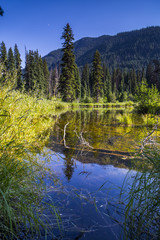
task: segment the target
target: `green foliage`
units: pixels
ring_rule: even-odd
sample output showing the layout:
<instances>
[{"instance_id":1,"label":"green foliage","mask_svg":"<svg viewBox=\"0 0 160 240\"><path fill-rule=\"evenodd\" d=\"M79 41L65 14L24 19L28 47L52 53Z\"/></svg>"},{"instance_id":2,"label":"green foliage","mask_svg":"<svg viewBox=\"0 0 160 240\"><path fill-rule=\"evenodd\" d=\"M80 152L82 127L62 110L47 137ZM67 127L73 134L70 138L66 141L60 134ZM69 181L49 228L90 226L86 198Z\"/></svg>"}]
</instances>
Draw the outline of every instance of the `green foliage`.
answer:
<instances>
[{"instance_id":1,"label":"green foliage","mask_svg":"<svg viewBox=\"0 0 160 240\"><path fill-rule=\"evenodd\" d=\"M119 94L119 101L122 102L126 102L128 99L128 95L126 91L122 92Z\"/></svg>"},{"instance_id":2,"label":"green foliage","mask_svg":"<svg viewBox=\"0 0 160 240\"><path fill-rule=\"evenodd\" d=\"M16 66L15 65L15 59L13 53L12 48L9 48L8 53L8 59L7 63L8 61L7 69L11 71L14 71Z\"/></svg>"},{"instance_id":3,"label":"green foliage","mask_svg":"<svg viewBox=\"0 0 160 240\"><path fill-rule=\"evenodd\" d=\"M67 24L64 28L64 31L62 35L62 39L64 39L63 47L62 52L63 50L62 63L62 72L60 78L60 84L59 88L61 96L64 101L71 102L76 99L76 95L77 95L76 91L78 79L76 82L75 75L75 65L76 67L75 60L75 56L73 52L74 45L73 44L74 37L73 36L72 30L68 22Z\"/></svg>"},{"instance_id":4,"label":"green foliage","mask_svg":"<svg viewBox=\"0 0 160 240\"><path fill-rule=\"evenodd\" d=\"M146 79L143 79L140 86L139 87L137 96L136 94L136 99L138 102L137 110L140 112L145 113L155 113L160 110L160 97L157 87L152 85L151 89L150 87L149 89Z\"/></svg>"},{"instance_id":5,"label":"green foliage","mask_svg":"<svg viewBox=\"0 0 160 240\"><path fill-rule=\"evenodd\" d=\"M129 70L125 69L124 71L119 68L110 69L104 62L102 69L101 62L101 58L100 54L97 50L93 59L91 71L88 64L85 65L83 69L79 69L75 63L75 57L73 49L73 33L68 23L64 29L62 37L64 40L62 52L63 52L62 61L62 71L56 67L49 72L46 60L43 60L37 51L32 51L26 52L26 64L23 77L22 79L21 60L17 45L15 43L14 54L11 48L10 48L7 55L7 51L4 42L1 43L0 54L0 67L1 71L0 82L5 85L17 89L25 91L36 96L43 96L51 98L54 96L61 97L63 101L70 102L74 101L79 102L91 97L97 102L101 100L104 102L116 102L117 100L121 102L129 100L131 101L135 101L135 95L139 96L139 100L138 110L144 112L157 112L160 108L158 99L159 95L156 89L160 90L160 64L158 60L154 60L147 65L146 75L144 69L137 71L133 68ZM147 82L150 88L144 95L142 87L145 76L147 77ZM153 82L156 87L151 87ZM79 70L82 73L80 78Z\"/></svg>"},{"instance_id":6,"label":"green foliage","mask_svg":"<svg viewBox=\"0 0 160 240\"><path fill-rule=\"evenodd\" d=\"M114 103L116 102L116 96L115 92L114 92L110 94L109 98L109 102Z\"/></svg>"},{"instance_id":7,"label":"green foliage","mask_svg":"<svg viewBox=\"0 0 160 240\"><path fill-rule=\"evenodd\" d=\"M137 172L135 176L132 184L131 184L129 193L127 198L128 202L126 206L125 213L125 227L126 239L142 240L149 239L159 239L160 233L160 213L159 209L160 201L160 194L159 190L160 174L159 175L160 167L160 151L156 143L147 147L147 141L149 144L149 135L144 139L143 143L146 142L141 147L141 153L137 157L137 163L140 159L143 166L143 172ZM136 161L136 159L133 160Z\"/></svg>"},{"instance_id":8,"label":"green foliage","mask_svg":"<svg viewBox=\"0 0 160 240\"><path fill-rule=\"evenodd\" d=\"M99 100L102 95L102 90L103 84L102 80L103 74L101 63L100 54L98 51L96 51L94 56L93 63L93 96L96 100L96 102L99 102Z\"/></svg>"},{"instance_id":9,"label":"green foliage","mask_svg":"<svg viewBox=\"0 0 160 240\"><path fill-rule=\"evenodd\" d=\"M13 70L7 70L6 66L5 65L5 64L0 62L0 85L3 86L9 87L13 89L15 89L16 85L17 76L17 72L16 70L12 71Z\"/></svg>"},{"instance_id":10,"label":"green foliage","mask_svg":"<svg viewBox=\"0 0 160 240\"><path fill-rule=\"evenodd\" d=\"M8 63L7 60L7 52L6 47L4 42L2 41L1 45L0 46L0 62L3 63L6 68L7 68Z\"/></svg>"},{"instance_id":11,"label":"green foliage","mask_svg":"<svg viewBox=\"0 0 160 240\"><path fill-rule=\"evenodd\" d=\"M31 93L37 96L46 96L48 92L48 82L49 74L46 63L45 62L43 63L41 56L40 57L38 51L31 51L31 50L28 52L26 52L26 64L25 69L24 80L25 90L28 92L33 92Z\"/></svg>"},{"instance_id":12,"label":"green foliage","mask_svg":"<svg viewBox=\"0 0 160 240\"><path fill-rule=\"evenodd\" d=\"M20 54L16 43L14 49L14 54L15 64L17 72L17 84L16 88L19 89L21 89L23 84L22 82L22 78L21 65L22 60L21 59Z\"/></svg>"},{"instance_id":13,"label":"green foliage","mask_svg":"<svg viewBox=\"0 0 160 240\"><path fill-rule=\"evenodd\" d=\"M74 69L75 73L74 71L75 85L75 95L77 100L80 101L81 97L81 81L78 67L77 66L76 64L75 66L75 71Z\"/></svg>"},{"instance_id":14,"label":"green foliage","mask_svg":"<svg viewBox=\"0 0 160 240\"><path fill-rule=\"evenodd\" d=\"M82 100L86 98L86 97L90 97L90 83L89 79L90 81L89 76L89 67L87 63L83 68L82 70L81 83L81 98Z\"/></svg>"},{"instance_id":15,"label":"green foliage","mask_svg":"<svg viewBox=\"0 0 160 240\"><path fill-rule=\"evenodd\" d=\"M93 99L90 97L86 97L81 101L84 103L93 103Z\"/></svg>"},{"instance_id":16,"label":"green foliage","mask_svg":"<svg viewBox=\"0 0 160 240\"><path fill-rule=\"evenodd\" d=\"M55 122L52 116L58 115L56 108L63 108L64 104L44 99L39 100L17 91L11 91L11 88L0 88L0 239L20 239L22 233L23 239L35 239L35 236L39 238L43 229L47 231L50 227L47 220L43 214L43 210L46 208L52 212L54 218L54 205L46 203L43 197L47 195L47 190L43 181L43 177L49 173L51 178L52 176L49 170L45 166L43 161L39 161L36 155L43 152L45 155L44 147L48 141L50 135L48 130L53 126Z\"/></svg>"},{"instance_id":17,"label":"green foliage","mask_svg":"<svg viewBox=\"0 0 160 240\"><path fill-rule=\"evenodd\" d=\"M51 98L53 96L57 97L58 95L59 80L59 76L57 66L53 69L51 69L49 79L49 98Z\"/></svg>"}]
</instances>

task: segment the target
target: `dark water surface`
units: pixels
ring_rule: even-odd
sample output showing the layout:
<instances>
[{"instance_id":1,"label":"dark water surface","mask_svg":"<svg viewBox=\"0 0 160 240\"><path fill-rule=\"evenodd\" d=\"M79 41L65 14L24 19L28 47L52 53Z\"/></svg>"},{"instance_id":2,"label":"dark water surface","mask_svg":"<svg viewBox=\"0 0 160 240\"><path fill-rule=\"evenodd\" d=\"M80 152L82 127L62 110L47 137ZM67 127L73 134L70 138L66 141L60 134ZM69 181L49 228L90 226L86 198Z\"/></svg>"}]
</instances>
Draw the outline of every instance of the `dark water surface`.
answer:
<instances>
[{"instance_id":1,"label":"dark water surface","mask_svg":"<svg viewBox=\"0 0 160 240\"><path fill-rule=\"evenodd\" d=\"M54 128L51 133L50 141L47 147L52 151L51 157L52 159L48 165L57 176L61 183L56 185L49 180L46 181L51 185L49 193L51 200L59 210L58 214L62 220L59 221L60 227L60 231L56 226L56 221L53 219L53 231L56 239L83 239L92 240L97 239L105 240L124 239L123 231L124 219L124 210L127 193L129 190L129 185L132 181L132 177L140 167L133 164L133 154L150 128L143 126L143 117L130 113L124 113L123 111L81 110L78 111L73 111L60 115ZM124 194L120 197L122 185ZM49 213L45 213L50 217L52 223L52 218ZM127 127L127 121L131 123ZM128 179L124 184L124 179Z\"/></svg>"}]
</instances>

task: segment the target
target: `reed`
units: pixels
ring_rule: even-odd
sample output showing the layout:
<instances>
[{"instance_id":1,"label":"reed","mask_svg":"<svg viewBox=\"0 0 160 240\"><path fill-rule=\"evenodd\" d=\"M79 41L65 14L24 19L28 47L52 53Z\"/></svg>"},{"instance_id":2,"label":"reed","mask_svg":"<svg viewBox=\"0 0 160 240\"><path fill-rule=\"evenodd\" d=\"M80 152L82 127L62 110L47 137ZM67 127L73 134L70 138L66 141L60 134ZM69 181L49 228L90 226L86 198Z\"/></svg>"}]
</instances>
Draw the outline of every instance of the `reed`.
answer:
<instances>
[{"instance_id":1,"label":"reed","mask_svg":"<svg viewBox=\"0 0 160 240\"><path fill-rule=\"evenodd\" d=\"M141 162L143 167L143 171L137 172L133 179L127 199L127 203L125 211L125 233L126 239L142 240L153 239L159 239L160 233L160 193L159 189L160 183L160 148L156 143L151 145L145 144L150 142L150 134L144 140L141 149L140 154L136 157L138 157L138 162L141 158ZM153 130L151 133L155 132Z\"/></svg>"},{"instance_id":2,"label":"reed","mask_svg":"<svg viewBox=\"0 0 160 240\"><path fill-rule=\"evenodd\" d=\"M49 138L49 129L55 124L56 118L54 117L58 115L56 108L63 108L63 104L57 103L53 100L39 99L34 98L25 94L10 90L6 88L0 88L0 239L24 239L28 237L35 240L34 236L40 236L42 228L47 232L47 221L43 215L44 201L45 186L43 179L44 174L48 174L49 169L43 169L43 163L36 158L37 153L41 153ZM52 212L56 213L54 205L50 205Z\"/></svg>"}]
</instances>

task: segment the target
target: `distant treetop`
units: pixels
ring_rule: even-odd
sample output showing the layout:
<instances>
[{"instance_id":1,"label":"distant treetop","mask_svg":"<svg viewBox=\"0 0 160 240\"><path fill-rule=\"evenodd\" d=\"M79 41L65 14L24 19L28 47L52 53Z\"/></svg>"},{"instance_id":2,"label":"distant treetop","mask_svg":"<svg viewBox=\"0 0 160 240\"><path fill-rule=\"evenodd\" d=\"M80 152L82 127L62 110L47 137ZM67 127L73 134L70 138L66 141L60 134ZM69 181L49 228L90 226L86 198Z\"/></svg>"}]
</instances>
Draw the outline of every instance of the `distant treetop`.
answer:
<instances>
[{"instance_id":1,"label":"distant treetop","mask_svg":"<svg viewBox=\"0 0 160 240\"><path fill-rule=\"evenodd\" d=\"M1 6L0 7L0 16L3 16L4 12Z\"/></svg>"}]
</instances>

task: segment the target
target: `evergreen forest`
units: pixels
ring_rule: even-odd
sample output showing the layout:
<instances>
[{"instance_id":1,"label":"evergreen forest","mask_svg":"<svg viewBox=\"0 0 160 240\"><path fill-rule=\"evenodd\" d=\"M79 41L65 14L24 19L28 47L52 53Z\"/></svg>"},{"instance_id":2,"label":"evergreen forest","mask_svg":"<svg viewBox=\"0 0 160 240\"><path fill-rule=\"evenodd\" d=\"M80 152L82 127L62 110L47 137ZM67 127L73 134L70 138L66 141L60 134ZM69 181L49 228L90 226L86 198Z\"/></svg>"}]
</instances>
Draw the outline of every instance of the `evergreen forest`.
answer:
<instances>
[{"instance_id":1,"label":"evergreen forest","mask_svg":"<svg viewBox=\"0 0 160 240\"><path fill-rule=\"evenodd\" d=\"M25 52L25 68L21 69L21 59L17 44L16 43L14 49L10 48L7 50L4 42L1 43L0 48L0 63L1 73L0 80L2 85L12 86L13 89L17 89L33 95L37 97L44 97L50 99L53 97L61 99L65 102L89 103L96 102L102 103L115 102L137 101L137 96L140 96L142 89L142 85L146 87L146 89L152 89L153 95L154 95L160 91L160 61L157 59L150 59L150 61L146 68L142 68L140 71L133 68L129 69L125 69L118 67L110 68L110 66L102 62L100 52L96 49L92 60L92 64L85 64L82 69L78 67L75 60L74 47L74 35L68 22L63 31L62 38L63 42L62 47L62 55L61 64L57 65L49 70L46 59L40 56L38 50L35 51L31 50Z\"/></svg>"}]
</instances>

